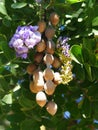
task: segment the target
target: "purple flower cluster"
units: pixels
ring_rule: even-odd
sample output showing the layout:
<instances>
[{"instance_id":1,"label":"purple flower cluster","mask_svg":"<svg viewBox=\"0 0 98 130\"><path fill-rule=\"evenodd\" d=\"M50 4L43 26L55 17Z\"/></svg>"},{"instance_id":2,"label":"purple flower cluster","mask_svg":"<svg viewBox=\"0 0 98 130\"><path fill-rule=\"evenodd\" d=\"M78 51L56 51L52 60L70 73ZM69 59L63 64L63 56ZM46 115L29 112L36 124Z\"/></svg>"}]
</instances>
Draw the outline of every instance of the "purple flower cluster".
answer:
<instances>
[{"instance_id":1,"label":"purple flower cluster","mask_svg":"<svg viewBox=\"0 0 98 130\"><path fill-rule=\"evenodd\" d=\"M57 44L57 48L61 48L62 49L62 53L67 57L69 57L70 56L69 51L70 45L67 43L69 39L68 37L64 37L60 36L58 39Z\"/></svg>"},{"instance_id":2,"label":"purple flower cluster","mask_svg":"<svg viewBox=\"0 0 98 130\"><path fill-rule=\"evenodd\" d=\"M33 26L29 25L31 26L20 26L17 28L15 33L11 39L9 43L9 45L10 47L15 49L16 53L16 56L19 57L26 59L27 57L27 56L29 49L35 48L34 47L35 45L40 42L41 38L41 36L40 32L37 31L38 27L39 26Z\"/></svg>"}]
</instances>

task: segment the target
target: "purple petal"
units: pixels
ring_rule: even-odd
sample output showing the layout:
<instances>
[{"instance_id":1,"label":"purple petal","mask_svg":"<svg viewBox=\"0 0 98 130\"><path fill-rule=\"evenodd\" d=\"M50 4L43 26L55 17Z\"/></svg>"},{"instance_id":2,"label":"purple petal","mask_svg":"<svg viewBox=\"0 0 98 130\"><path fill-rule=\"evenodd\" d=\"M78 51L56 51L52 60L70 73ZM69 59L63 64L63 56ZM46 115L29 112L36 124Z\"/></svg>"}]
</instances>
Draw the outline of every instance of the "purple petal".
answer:
<instances>
[{"instance_id":1,"label":"purple petal","mask_svg":"<svg viewBox=\"0 0 98 130\"><path fill-rule=\"evenodd\" d=\"M15 48L19 48L23 46L23 40L19 39L16 39L13 43L13 47Z\"/></svg>"},{"instance_id":2,"label":"purple petal","mask_svg":"<svg viewBox=\"0 0 98 130\"><path fill-rule=\"evenodd\" d=\"M29 48L33 48L36 44L36 40L35 40L31 38L30 39L26 39L25 41L25 45Z\"/></svg>"},{"instance_id":3,"label":"purple petal","mask_svg":"<svg viewBox=\"0 0 98 130\"><path fill-rule=\"evenodd\" d=\"M28 53L28 48L24 46L23 46L19 48L15 48L15 49L18 54Z\"/></svg>"},{"instance_id":4,"label":"purple petal","mask_svg":"<svg viewBox=\"0 0 98 130\"><path fill-rule=\"evenodd\" d=\"M32 25L29 26L30 30L34 32L38 30L38 26L30 26Z\"/></svg>"}]
</instances>

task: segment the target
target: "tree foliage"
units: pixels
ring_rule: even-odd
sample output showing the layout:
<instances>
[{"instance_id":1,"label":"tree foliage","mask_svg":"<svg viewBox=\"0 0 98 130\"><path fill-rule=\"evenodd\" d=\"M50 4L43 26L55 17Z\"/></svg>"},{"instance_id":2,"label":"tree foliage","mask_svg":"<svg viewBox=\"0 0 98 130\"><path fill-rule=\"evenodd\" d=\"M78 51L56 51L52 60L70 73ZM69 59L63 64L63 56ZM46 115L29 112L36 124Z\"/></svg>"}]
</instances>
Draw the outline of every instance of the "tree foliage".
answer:
<instances>
[{"instance_id":1,"label":"tree foliage","mask_svg":"<svg viewBox=\"0 0 98 130\"><path fill-rule=\"evenodd\" d=\"M0 3L0 65L0 119L1 125L5 126L5 130L39 130L42 125L46 126L46 130L92 130L98 127L97 121L98 119L98 1L96 0L42 0L42 6L38 3L33 0L1 0ZM55 43L58 37L62 36L71 39L67 42L70 46L70 53L72 60L72 66L73 80L66 84L61 84L57 87L55 92L52 97L48 97L54 99L58 106L57 112L53 117L47 112L45 107L39 107L35 100L35 94L32 93L29 88L30 76L27 74L26 69L29 64L34 61L34 50L30 53L28 58L26 59L17 58L14 50L9 47L9 42L18 26L31 25L36 25L40 19L42 14L44 14L47 22L50 13L54 11L57 12L60 17L60 21L56 28L56 35L54 38Z\"/></svg>"}]
</instances>

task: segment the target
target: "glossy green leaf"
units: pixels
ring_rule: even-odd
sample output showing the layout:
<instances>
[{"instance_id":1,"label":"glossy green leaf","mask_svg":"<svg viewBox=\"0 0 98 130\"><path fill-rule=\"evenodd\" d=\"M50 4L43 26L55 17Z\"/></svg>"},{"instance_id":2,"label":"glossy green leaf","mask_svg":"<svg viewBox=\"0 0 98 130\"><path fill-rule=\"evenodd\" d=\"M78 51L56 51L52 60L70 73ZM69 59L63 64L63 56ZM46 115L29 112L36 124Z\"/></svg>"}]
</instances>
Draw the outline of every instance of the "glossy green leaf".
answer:
<instances>
[{"instance_id":1,"label":"glossy green leaf","mask_svg":"<svg viewBox=\"0 0 98 130\"><path fill-rule=\"evenodd\" d=\"M5 0L1 0L3 1L0 1L0 13L4 15L8 15L7 12L5 5Z\"/></svg>"},{"instance_id":2,"label":"glossy green leaf","mask_svg":"<svg viewBox=\"0 0 98 130\"><path fill-rule=\"evenodd\" d=\"M98 26L98 17L95 17L92 21L92 26Z\"/></svg>"},{"instance_id":3,"label":"glossy green leaf","mask_svg":"<svg viewBox=\"0 0 98 130\"><path fill-rule=\"evenodd\" d=\"M10 93L6 95L5 95L2 100L3 103L6 104L12 104L12 94Z\"/></svg>"},{"instance_id":4,"label":"glossy green leaf","mask_svg":"<svg viewBox=\"0 0 98 130\"><path fill-rule=\"evenodd\" d=\"M24 7L28 4L24 2L19 3L17 2L18 3L14 3L10 6L14 9L19 9Z\"/></svg>"},{"instance_id":5,"label":"glossy green leaf","mask_svg":"<svg viewBox=\"0 0 98 130\"><path fill-rule=\"evenodd\" d=\"M67 3L68 1L71 5L72 4L85 1L86 0L67 0Z\"/></svg>"},{"instance_id":6,"label":"glossy green leaf","mask_svg":"<svg viewBox=\"0 0 98 130\"><path fill-rule=\"evenodd\" d=\"M79 64L82 64L83 62L82 51L82 47L78 45L73 45L70 50L71 56L72 59Z\"/></svg>"}]
</instances>

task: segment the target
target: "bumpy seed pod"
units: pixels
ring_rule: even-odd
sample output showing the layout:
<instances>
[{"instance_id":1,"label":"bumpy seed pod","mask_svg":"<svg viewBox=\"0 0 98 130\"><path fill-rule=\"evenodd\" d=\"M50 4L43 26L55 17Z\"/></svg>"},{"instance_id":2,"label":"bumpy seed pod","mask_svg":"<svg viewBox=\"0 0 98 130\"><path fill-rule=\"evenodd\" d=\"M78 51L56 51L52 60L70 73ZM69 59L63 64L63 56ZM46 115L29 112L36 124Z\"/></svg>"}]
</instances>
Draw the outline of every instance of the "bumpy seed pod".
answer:
<instances>
[{"instance_id":1,"label":"bumpy seed pod","mask_svg":"<svg viewBox=\"0 0 98 130\"><path fill-rule=\"evenodd\" d=\"M38 30L40 33L44 32L46 27L46 22L44 21L39 21L38 24L39 27Z\"/></svg>"},{"instance_id":2,"label":"bumpy seed pod","mask_svg":"<svg viewBox=\"0 0 98 130\"><path fill-rule=\"evenodd\" d=\"M50 54L54 54L55 48L55 44L52 40L48 40L46 44L46 52Z\"/></svg>"},{"instance_id":3,"label":"bumpy seed pod","mask_svg":"<svg viewBox=\"0 0 98 130\"><path fill-rule=\"evenodd\" d=\"M31 75L32 75L34 71L37 67L35 64L29 64L27 67L27 73Z\"/></svg>"},{"instance_id":4,"label":"bumpy seed pod","mask_svg":"<svg viewBox=\"0 0 98 130\"><path fill-rule=\"evenodd\" d=\"M56 26L59 22L59 17L57 13L54 12L50 14L50 20L52 24L52 25Z\"/></svg>"},{"instance_id":5,"label":"bumpy seed pod","mask_svg":"<svg viewBox=\"0 0 98 130\"><path fill-rule=\"evenodd\" d=\"M54 60L52 66L55 68L59 68L61 66L61 62L59 58L55 57L54 56Z\"/></svg>"},{"instance_id":6,"label":"bumpy seed pod","mask_svg":"<svg viewBox=\"0 0 98 130\"><path fill-rule=\"evenodd\" d=\"M49 101L47 105L46 104L46 109L48 113L52 115L52 116L56 114L58 108L56 103L52 101Z\"/></svg>"},{"instance_id":7,"label":"bumpy seed pod","mask_svg":"<svg viewBox=\"0 0 98 130\"><path fill-rule=\"evenodd\" d=\"M48 39L52 39L55 34L55 29L54 28L50 26L51 27L46 28L45 35L47 38Z\"/></svg>"},{"instance_id":8,"label":"bumpy seed pod","mask_svg":"<svg viewBox=\"0 0 98 130\"><path fill-rule=\"evenodd\" d=\"M54 93L55 89L55 85L51 80L47 80L44 86L44 89L47 95L52 95Z\"/></svg>"},{"instance_id":9,"label":"bumpy seed pod","mask_svg":"<svg viewBox=\"0 0 98 130\"><path fill-rule=\"evenodd\" d=\"M49 80L53 80L54 76L54 74L53 70L48 67L44 70L43 74L44 78L46 81Z\"/></svg>"},{"instance_id":10,"label":"bumpy seed pod","mask_svg":"<svg viewBox=\"0 0 98 130\"><path fill-rule=\"evenodd\" d=\"M36 87L38 91L39 91L43 90L44 86L44 84L43 73L41 71L37 70L33 73L33 78L34 84Z\"/></svg>"},{"instance_id":11,"label":"bumpy seed pod","mask_svg":"<svg viewBox=\"0 0 98 130\"><path fill-rule=\"evenodd\" d=\"M41 91L37 93L36 96L36 101L38 105L42 107L46 104L47 100L47 98L44 92Z\"/></svg>"},{"instance_id":12,"label":"bumpy seed pod","mask_svg":"<svg viewBox=\"0 0 98 130\"><path fill-rule=\"evenodd\" d=\"M39 53L39 52L35 54L34 57L34 62L36 62L38 64L41 62L44 54L43 53Z\"/></svg>"},{"instance_id":13,"label":"bumpy seed pod","mask_svg":"<svg viewBox=\"0 0 98 130\"><path fill-rule=\"evenodd\" d=\"M55 72L54 75L54 80L53 80L56 85L57 83L57 85L61 83L62 81L62 80L61 76L59 72Z\"/></svg>"},{"instance_id":14,"label":"bumpy seed pod","mask_svg":"<svg viewBox=\"0 0 98 130\"><path fill-rule=\"evenodd\" d=\"M33 80L32 82L31 80L30 84L29 88L30 86L30 91L33 93L37 93L38 91L36 85L35 87Z\"/></svg>"},{"instance_id":15,"label":"bumpy seed pod","mask_svg":"<svg viewBox=\"0 0 98 130\"><path fill-rule=\"evenodd\" d=\"M37 52L43 52L45 50L46 46L46 44L44 40L40 40L42 41L40 42L36 45L36 48Z\"/></svg>"},{"instance_id":16,"label":"bumpy seed pod","mask_svg":"<svg viewBox=\"0 0 98 130\"><path fill-rule=\"evenodd\" d=\"M49 54L46 54L43 59L46 65L51 65L53 63L54 59L53 55Z\"/></svg>"}]
</instances>

